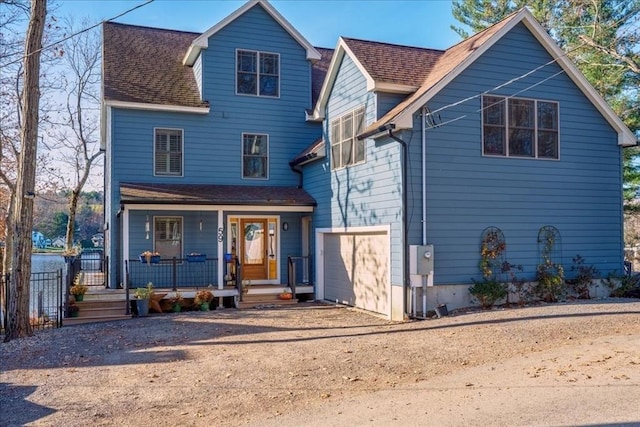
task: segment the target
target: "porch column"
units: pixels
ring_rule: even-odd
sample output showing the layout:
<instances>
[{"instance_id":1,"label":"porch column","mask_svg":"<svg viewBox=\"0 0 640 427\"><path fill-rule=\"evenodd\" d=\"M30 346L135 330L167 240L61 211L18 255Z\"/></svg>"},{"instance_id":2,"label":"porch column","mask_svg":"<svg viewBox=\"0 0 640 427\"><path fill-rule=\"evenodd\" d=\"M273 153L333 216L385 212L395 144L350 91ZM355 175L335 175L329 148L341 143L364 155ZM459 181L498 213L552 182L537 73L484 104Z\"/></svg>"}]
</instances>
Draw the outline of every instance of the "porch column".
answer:
<instances>
[{"instance_id":1,"label":"porch column","mask_svg":"<svg viewBox=\"0 0 640 427\"><path fill-rule=\"evenodd\" d=\"M225 254L224 245L225 226L224 222L224 212L221 208L218 212L218 228L217 232L218 250L217 248L218 256L218 289L222 290L224 287L224 252Z\"/></svg>"}]
</instances>

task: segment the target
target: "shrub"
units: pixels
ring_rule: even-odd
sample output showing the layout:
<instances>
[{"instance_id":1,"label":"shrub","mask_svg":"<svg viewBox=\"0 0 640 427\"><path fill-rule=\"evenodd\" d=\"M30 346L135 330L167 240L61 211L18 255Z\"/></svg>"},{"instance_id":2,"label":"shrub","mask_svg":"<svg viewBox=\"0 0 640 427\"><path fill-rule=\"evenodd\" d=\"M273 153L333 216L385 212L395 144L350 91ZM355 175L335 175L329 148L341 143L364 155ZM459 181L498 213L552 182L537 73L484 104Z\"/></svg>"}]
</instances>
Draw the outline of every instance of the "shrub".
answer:
<instances>
[{"instance_id":1,"label":"shrub","mask_svg":"<svg viewBox=\"0 0 640 427\"><path fill-rule=\"evenodd\" d=\"M538 282L535 288L536 293L544 302L556 302L566 293L564 281L564 270L561 265L553 263L548 259L543 263L538 265L536 278Z\"/></svg>"},{"instance_id":2,"label":"shrub","mask_svg":"<svg viewBox=\"0 0 640 427\"><path fill-rule=\"evenodd\" d=\"M583 299L590 299L589 288L599 276L599 272L595 266L591 265L585 265L585 259L579 255L576 255L573 259L573 265L570 270L578 273L574 278L566 281L570 288L576 293L578 298Z\"/></svg>"},{"instance_id":3,"label":"shrub","mask_svg":"<svg viewBox=\"0 0 640 427\"><path fill-rule=\"evenodd\" d=\"M640 275L638 274L626 276L618 276L615 272L611 272L602 282L611 290L610 297L629 298L640 298Z\"/></svg>"},{"instance_id":4,"label":"shrub","mask_svg":"<svg viewBox=\"0 0 640 427\"><path fill-rule=\"evenodd\" d=\"M477 299L483 309L491 308L497 301L503 299L507 294L506 286L494 279L488 279L486 278L481 281L472 280L474 285L469 288L469 292Z\"/></svg>"}]
</instances>

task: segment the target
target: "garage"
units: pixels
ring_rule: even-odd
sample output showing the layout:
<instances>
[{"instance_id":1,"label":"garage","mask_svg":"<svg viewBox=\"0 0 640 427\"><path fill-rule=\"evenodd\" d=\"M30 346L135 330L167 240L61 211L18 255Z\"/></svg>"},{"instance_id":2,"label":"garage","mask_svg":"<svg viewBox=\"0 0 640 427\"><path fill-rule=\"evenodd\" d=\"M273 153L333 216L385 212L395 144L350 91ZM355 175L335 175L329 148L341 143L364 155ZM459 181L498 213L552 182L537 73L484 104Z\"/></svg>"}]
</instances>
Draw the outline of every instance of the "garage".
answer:
<instances>
[{"instance_id":1,"label":"garage","mask_svg":"<svg viewBox=\"0 0 640 427\"><path fill-rule=\"evenodd\" d=\"M324 233L323 244L324 299L340 303L389 316L390 312L389 234L385 231L342 233Z\"/></svg>"}]
</instances>

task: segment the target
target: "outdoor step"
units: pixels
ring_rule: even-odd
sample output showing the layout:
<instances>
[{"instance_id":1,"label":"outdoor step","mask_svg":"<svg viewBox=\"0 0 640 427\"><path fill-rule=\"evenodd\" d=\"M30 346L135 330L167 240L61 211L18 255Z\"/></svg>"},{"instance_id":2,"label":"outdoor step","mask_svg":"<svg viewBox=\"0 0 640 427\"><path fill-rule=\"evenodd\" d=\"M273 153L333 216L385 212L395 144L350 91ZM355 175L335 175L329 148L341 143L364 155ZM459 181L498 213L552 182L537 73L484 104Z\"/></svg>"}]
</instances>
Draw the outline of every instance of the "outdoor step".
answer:
<instances>
[{"instance_id":1,"label":"outdoor step","mask_svg":"<svg viewBox=\"0 0 640 427\"><path fill-rule=\"evenodd\" d=\"M63 320L63 326L70 326L83 324L104 322L120 320L126 320L131 319L131 315L108 315L87 317L65 318Z\"/></svg>"},{"instance_id":2,"label":"outdoor step","mask_svg":"<svg viewBox=\"0 0 640 427\"><path fill-rule=\"evenodd\" d=\"M254 308L262 306L283 306L294 305L298 303L297 299L286 300L274 299L276 300L270 299L265 300L252 300L250 301L244 300L241 302L239 302L237 308L240 309L247 309Z\"/></svg>"},{"instance_id":3,"label":"outdoor step","mask_svg":"<svg viewBox=\"0 0 640 427\"><path fill-rule=\"evenodd\" d=\"M79 313L79 318L96 317L105 316L120 315L124 315L126 308L124 305L121 305L117 307L101 307L89 308L81 307Z\"/></svg>"},{"instance_id":4,"label":"outdoor step","mask_svg":"<svg viewBox=\"0 0 640 427\"><path fill-rule=\"evenodd\" d=\"M87 309L102 308L108 309L109 308L118 308L125 307L126 304L124 300L86 300L87 299L75 303L79 306L81 310Z\"/></svg>"}]
</instances>

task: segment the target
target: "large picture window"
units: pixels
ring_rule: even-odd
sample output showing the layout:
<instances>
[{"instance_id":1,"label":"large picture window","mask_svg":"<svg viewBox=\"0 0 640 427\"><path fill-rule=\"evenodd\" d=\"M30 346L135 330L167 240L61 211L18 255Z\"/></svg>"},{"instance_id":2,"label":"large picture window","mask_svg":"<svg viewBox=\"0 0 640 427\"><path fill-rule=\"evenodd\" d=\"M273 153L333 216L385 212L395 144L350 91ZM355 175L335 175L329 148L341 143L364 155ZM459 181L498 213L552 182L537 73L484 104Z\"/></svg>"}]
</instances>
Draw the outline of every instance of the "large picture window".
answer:
<instances>
[{"instance_id":1,"label":"large picture window","mask_svg":"<svg viewBox=\"0 0 640 427\"><path fill-rule=\"evenodd\" d=\"M257 51L237 50L237 60L236 93L239 94L272 97L279 97L279 55L274 53L261 52Z\"/></svg>"},{"instance_id":2,"label":"large picture window","mask_svg":"<svg viewBox=\"0 0 640 427\"><path fill-rule=\"evenodd\" d=\"M332 121L330 132L332 169L337 169L364 162L365 160L365 140L359 140L355 137L364 131L364 106L356 109Z\"/></svg>"},{"instance_id":3,"label":"large picture window","mask_svg":"<svg viewBox=\"0 0 640 427\"><path fill-rule=\"evenodd\" d=\"M559 151L558 103L556 102L492 96L483 96L483 154L494 156L525 157L551 159L558 159Z\"/></svg>"},{"instance_id":4,"label":"large picture window","mask_svg":"<svg viewBox=\"0 0 640 427\"><path fill-rule=\"evenodd\" d=\"M159 253L162 259L182 258L182 217L154 217L154 250Z\"/></svg>"},{"instance_id":5,"label":"large picture window","mask_svg":"<svg viewBox=\"0 0 640 427\"><path fill-rule=\"evenodd\" d=\"M183 165L183 131L179 129L155 129L154 156L154 171L156 175L168 175L181 176Z\"/></svg>"},{"instance_id":6,"label":"large picture window","mask_svg":"<svg viewBox=\"0 0 640 427\"><path fill-rule=\"evenodd\" d=\"M268 135L262 134L243 134L242 137L243 153L242 178L261 179L268 179Z\"/></svg>"}]
</instances>

